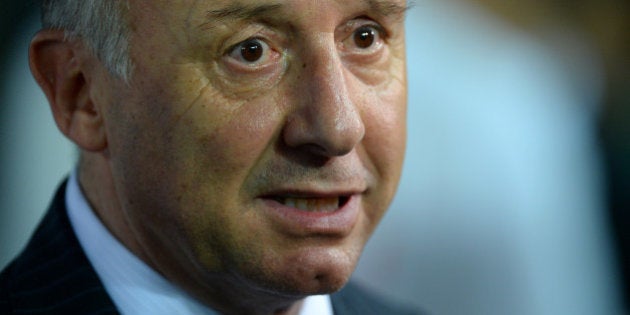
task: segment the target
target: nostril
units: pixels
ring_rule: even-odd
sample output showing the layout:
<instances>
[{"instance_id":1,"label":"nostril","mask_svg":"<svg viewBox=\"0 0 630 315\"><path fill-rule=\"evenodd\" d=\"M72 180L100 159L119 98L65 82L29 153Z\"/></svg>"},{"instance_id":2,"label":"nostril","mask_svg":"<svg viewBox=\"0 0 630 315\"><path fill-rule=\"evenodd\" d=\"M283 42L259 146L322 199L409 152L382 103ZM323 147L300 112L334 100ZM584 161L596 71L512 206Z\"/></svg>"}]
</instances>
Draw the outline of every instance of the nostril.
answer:
<instances>
[{"instance_id":1,"label":"nostril","mask_svg":"<svg viewBox=\"0 0 630 315\"><path fill-rule=\"evenodd\" d=\"M296 113L291 120L287 121L282 131L282 138L284 143L290 148L312 155L326 157L342 156L351 152L362 139L364 134L363 126L359 119L355 118L359 124L349 123L344 123L340 124L334 119L323 117L326 113L317 113L309 110L310 113Z\"/></svg>"}]
</instances>

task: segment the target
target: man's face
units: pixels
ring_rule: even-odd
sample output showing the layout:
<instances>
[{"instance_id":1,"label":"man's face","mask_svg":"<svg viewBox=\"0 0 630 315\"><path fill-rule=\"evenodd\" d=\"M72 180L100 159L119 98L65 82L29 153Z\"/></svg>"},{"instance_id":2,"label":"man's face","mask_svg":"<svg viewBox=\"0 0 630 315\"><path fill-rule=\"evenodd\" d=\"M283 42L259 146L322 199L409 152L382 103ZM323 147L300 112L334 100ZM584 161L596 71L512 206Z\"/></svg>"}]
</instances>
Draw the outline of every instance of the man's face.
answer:
<instances>
[{"instance_id":1,"label":"man's face","mask_svg":"<svg viewBox=\"0 0 630 315\"><path fill-rule=\"evenodd\" d=\"M171 1L132 0L130 10L132 59L136 66L129 86L105 91L113 101L103 113L108 143L107 155L125 219L148 262L168 277L199 292L218 278L258 290L298 296L338 290L353 271L364 245L390 203L399 180L405 144L406 80L405 72L402 1L358 0Z\"/></svg>"}]
</instances>

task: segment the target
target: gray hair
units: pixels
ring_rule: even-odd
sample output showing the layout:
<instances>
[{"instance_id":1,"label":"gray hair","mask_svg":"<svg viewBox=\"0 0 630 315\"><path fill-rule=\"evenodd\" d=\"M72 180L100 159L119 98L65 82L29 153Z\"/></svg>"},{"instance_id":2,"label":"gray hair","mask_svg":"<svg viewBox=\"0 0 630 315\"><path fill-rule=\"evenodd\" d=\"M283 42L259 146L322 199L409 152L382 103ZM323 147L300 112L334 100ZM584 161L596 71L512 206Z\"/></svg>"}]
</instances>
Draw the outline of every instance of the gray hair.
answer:
<instances>
[{"instance_id":1,"label":"gray hair","mask_svg":"<svg viewBox=\"0 0 630 315\"><path fill-rule=\"evenodd\" d=\"M42 26L47 29L59 29L64 30L67 39L74 39L79 38L83 39L91 50L110 72L127 82L130 78L132 70L132 64L129 45L129 24L127 20L128 4L127 0L43 0L42 5Z\"/></svg>"}]
</instances>

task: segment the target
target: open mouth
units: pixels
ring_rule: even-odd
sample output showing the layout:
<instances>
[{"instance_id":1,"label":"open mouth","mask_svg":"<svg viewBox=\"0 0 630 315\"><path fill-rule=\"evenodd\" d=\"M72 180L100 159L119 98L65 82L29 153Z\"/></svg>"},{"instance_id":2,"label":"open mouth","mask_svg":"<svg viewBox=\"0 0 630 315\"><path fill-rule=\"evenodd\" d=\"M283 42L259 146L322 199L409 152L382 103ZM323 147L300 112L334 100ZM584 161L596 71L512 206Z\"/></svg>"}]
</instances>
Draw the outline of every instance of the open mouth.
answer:
<instances>
[{"instance_id":1,"label":"open mouth","mask_svg":"<svg viewBox=\"0 0 630 315\"><path fill-rule=\"evenodd\" d=\"M274 223L274 227L283 233L300 236L327 235L345 236L352 231L362 211L361 200L362 194L353 191L337 192L307 192L303 191L291 192L275 192L259 197L261 204L260 211Z\"/></svg>"},{"instance_id":2,"label":"open mouth","mask_svg":"<svg viewBox=\"0 0 630 315\"><path fill-rule=\"evenodd\" d=\"M339 196L337 197L311 197L307 198L301 197L273 197L272 199L288 207L294 208L305 211L312 212L333 212L343 207L348 201L350 197L348 196Z\"/></svg>"}]
</instances>

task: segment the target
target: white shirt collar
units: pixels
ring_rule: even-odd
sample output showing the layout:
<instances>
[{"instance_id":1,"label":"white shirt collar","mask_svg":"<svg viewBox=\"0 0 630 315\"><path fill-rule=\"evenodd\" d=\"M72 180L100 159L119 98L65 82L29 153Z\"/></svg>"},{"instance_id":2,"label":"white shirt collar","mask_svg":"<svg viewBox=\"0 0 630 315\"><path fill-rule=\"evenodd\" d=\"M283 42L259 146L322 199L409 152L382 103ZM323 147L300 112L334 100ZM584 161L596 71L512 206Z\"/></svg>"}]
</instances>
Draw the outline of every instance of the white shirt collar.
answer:
<instances>
[{"instance_id":1,"label":"white shirt collar","mask_svg":"<svg viewBox=\"0 0 630 315\"><path fill-rule=\"evenodd\" d=\"M139 259L115 238L110 233L95 215L85 198L79 186L76 171L71 174L68 182L66 192L66 204L70 221L73 229L83 250L102 282L106 290L121 314L169 314L202 314L213 315L217 313L199 302L184 291L170 282ZM333 315L332 304L328 295L321 296L309 296L304 302L300 315Z\"/></svg>"}]
</instances>

